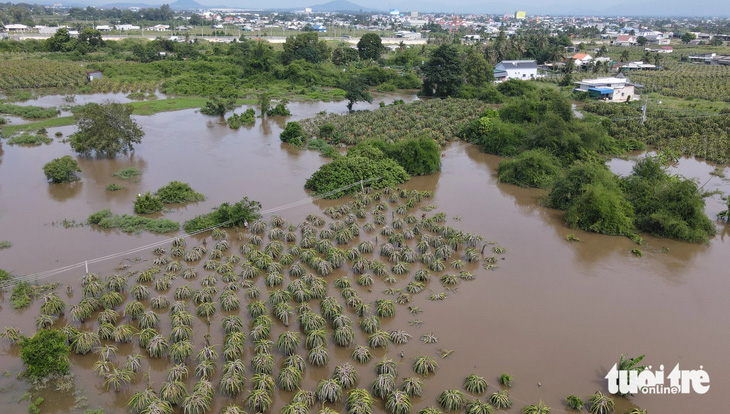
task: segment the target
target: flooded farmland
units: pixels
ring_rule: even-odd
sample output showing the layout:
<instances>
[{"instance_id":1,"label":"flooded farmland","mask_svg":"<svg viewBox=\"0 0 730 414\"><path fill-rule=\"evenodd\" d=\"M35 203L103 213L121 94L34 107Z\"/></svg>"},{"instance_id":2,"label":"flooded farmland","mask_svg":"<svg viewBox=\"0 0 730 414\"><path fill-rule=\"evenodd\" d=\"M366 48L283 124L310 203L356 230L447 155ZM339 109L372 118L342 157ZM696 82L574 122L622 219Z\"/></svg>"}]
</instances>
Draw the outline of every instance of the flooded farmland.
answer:
<instances>
[{"instance_id":1,"label":"flooded farmland","mask_svg":"<svg viewBox=\"0 0 730 414\"><path fill-rule=\"evenodd\" d=\"M638 395L628 399L616 398L618 413L636 405L653 413L723 412L725 404L721 391L730 387L730 362L725 353L730 343L727 256L730 245L728 227L718 223L719 232L707 246L644 236L643 258L630 254L635 245L627 238L603 236L565 227L560 212L539 206L543 192L497 183L496 170L501 158L481 153L479 148L456 142L445 148L441 173L411 179L403 188L434 193L420 205L432 204L447 215L446 225L481 236L507 250L497 257L497 270L485 270L481 263L465 265L477 278L458 284L444 301L428 301L428 294L444 291L437 279L429 282L427 291L415 294L408 306L419 306L424 313L410 316L406 305L397 305L396 318L381 320L383 330L403 329L413 337L409 343L375 350L369 365L355 364L350 357L352 350L329 343L330 363L322 367L307 366L301 388L313 391L319 380L331 376L335 366L349 361L358 367L360 388L368 388L375 376L374 363L387 356L398 363L399 379L413 375L412 360L422 354L435 358L439 365L437 373L424 378L424 396L413 399L413 411L436 404L436 397L445 389L461 389L465 376L474 373L488 378L488 394L498 389L497 378L504 372L514 376L511 413L542 400L559 413L567 395L587 396L597 390L606 392L605 375L621 354L646 355L646 365L707 370L711 379L711 390L705 395ZM278 137L286 121L310 117L322 111L344 111L345 103L290 103L293 117L260 120L251 128L232 130L215 118L190 110L135 117L146 135L131 155L114 160L78 158L82 171L79 183L47 184L40 169L49 159L72 154L68 145L57 139L51 144L29 148L3 144L0 154L0 240L12 241L12 248L0 250L0 267L18 275L34 274L90 261L89 271L107 277L122 263L139 272L153 265L152 247L101 262L95 259L169 239L170 235L130 234L74 225L85 221L90 213L107 207L117 214L133 214L132 203L137 194L153 191L173 180L185 181L208 198L203 202L170 209L161 215L181 223L226 201L236 202L245 196L261 202L265 211L308 199L303 182L326 161L318 153L282 145ZM106 389L91 369L98 357L95 352L82 356L71 354L74 390L63 392L47 389L37 393L45 398L40 412L68 412L83 404L112 413L125 412L128 399L148 382L158 390L167 375L168 358L143 359L143 368L132 383L118 392ZM28 387L14 375L22 369L17 348L4 341L0 345L0 364L8 374L0 379L0 406L11 412L27 410L21 399ZM716 167L691 159L682 159L670 172L698 179L705 189L730 193L729 181L709 174ZM83 266L50 275L39 282L60 282L59 295L69 304L80 301ZM4 326L16 326L27 334L34 332L41 301L16 312L5 299L0 312ZM292 224L302 223L309 214L324 216L323 210L348 200L313 200L274 212ZM230 313L218 311L209 325L195 316L193 342L198 348L208 332L221 345L221 319ZM387 286L377 277L372 288L352 285L366 303L381 298ZM201 261L197 280L174 279L166 295L185 283L198 290L204 272ZM246 392L234 400L216 393L212 413L234 401L242 407ZM291 400L294 393L275 391L272 412L276 412ZM142 174L127 181L112 177L114 171L135 166ZM710 218L724 208L718 195L705 200ZM96 318L81 324L63 316L56 324L57 328L69 323L95 330ZM328 283L344 275L356 281L347 264L326 277ZM120 345L117 358L140 351L135 341ZM614 160L609 164L616 173L629 172L630 160ZM216 243L206 234L188 239L188 247ZM169 310L159 310L161 331L169 334ZM438 344L424 344L417 339L432 331L439 339ZM275 319L270 336L274 339L287 328ZM60 131L65 139L75 127L49 128L49 137ZM232 234L229 254L239 254L241 242ZM369 338L355 326L355 343L366 344ZM274 378L284 358L275 349ZM341 299L340 290L329 283L327 295ZM127 187L111 193L104 188L112 182ZM402 288L410 278L402 277L391 287ZM241 316L249 320L242 292ZM192 372L186 381L189 391L196 380ZM263 277L257 278L256 286L265 293ZM375 238L363 233L353 243ZM454 351L442 360L438 349ZM359 317L346 308L345 312L357 323ZM565 241L572 232L581 242ZM384 405L377 400L376 411L384 412ZM245 358L248 365L253 354L250 348ZM328 405L340 412L342 405ZM248 369L246 387L253 372Z\"/></svg>"}]
</instances>

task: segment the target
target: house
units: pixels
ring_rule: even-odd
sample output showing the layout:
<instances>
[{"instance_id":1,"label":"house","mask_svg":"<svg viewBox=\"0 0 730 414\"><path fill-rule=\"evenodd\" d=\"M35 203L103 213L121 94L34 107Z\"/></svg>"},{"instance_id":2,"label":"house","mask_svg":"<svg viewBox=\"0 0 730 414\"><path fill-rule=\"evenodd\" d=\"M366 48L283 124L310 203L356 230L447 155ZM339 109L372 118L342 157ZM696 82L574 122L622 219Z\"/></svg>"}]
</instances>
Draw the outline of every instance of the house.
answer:
<instances>
[{"instance_id":1,"label":"house","mask_svg":"<svg viewBox=\"0 0 730 414\"><path fill-rule=\"evenodd\" d=\"M619 66L625 70L656 70L661 69L660 67L652 64L645 63L642 61L634 61Z\"/></svg>"},{"instance_id":2,"label":"house","mask_svg":"<svg viewBox=\"0 0 730 414\"><path fill-rule=\"evenodd\" d=\"M128 24L121 24L119 25L115 25L115 29L118 30L123 31L140 30L141 28L140 26Z\"/></svg>"},{"instance_id":3,"label":"house","mask_svg":"<svg viewBox=\"0 0 730 414\"><path fill-rule=\"evenodd\" d=\"M649 44L663 45L667 45L670 44L670 39L663 36L665 35L662 34L652 34L644 36Z\"/></svg>"},{"instance_id":4,"label":"house","mask_svg":"<svg viewBox=\"0 0 730 414\"><path fill-rule=\"evenodd\" d=\"M537 78L537 65L535 60L506 60L497 64L494 69L494 76L496 81L500 82L512 79L518 79L525 80Z\"/></svg>"},{"instance_id":5,"label":"house","mask_svg":"<svg viewBox=\"0 0 730 414\"><path fill-rule=\"evenodd\" d=\"M29 27L25 25L21 24L9 24L5 26L5 29L9 32L24 32L30 29L29 28Z\"/></svg>"},{"instance_id":6,"label":"house","mask_svg":"<svg viewBox=\"0 0 730 414\"><path fill-rule=\"evenodd\" d=\"M102 72L100 71L90 71L86 73L88 82L89 81L96 80L98 80L102 79Z\"/></svg>"},{"instance_id":7,"label":"house","mask_svg":"<svg viewBox=\"0 0 730 414\"><path fill-rule=\"evenodd\" d=\"M327 30L325 26L318 24L314 24L316 25L312 25L312 31L320 32L325 33L327 32Z\"/></svg>"},{"instance_id":8,"label":"house","mask_svg":"<svg viewBox=\"0 0 730 414\"><path fill-rule=\"evenodd\" d=\"M111 27L108 25L97 25L95 29L101 32L106 32L111 31Z\"/></svg>"},{"instance_id":9,"label":"house","mask_svg":"<svg viewBox=\"0 0 730 414\"><path fill-rule=\"evenodd\" d=\"M670 46L662 46L658 51L658 53L663 53L667 54L669 53L673 53L673 48Z\"/></svg>"},{"instance_id":10,"label":"house","mask_svg":"<svg viewBox=\"0 0 730 414\"><path fill-rule=\"evenodd\" d=\"M570 59L574 61L575 65L575 66L580 67L584 66L590 63L594 59L591 55L583 53L575 53Z\"/></svg>"},{"instance_id":11,"label":"house","mask_svg":"<svg viewBox=\"0 0 730 414\"><path fill-rule=\"evenodd\" d=\"M619 76L613 77L590 79L585 79L575 83L578 85L573 91L576 93L581 92L588 93L591 97L608 102L623 102L636 100L640 99L639 93L636 89L643 87L642 85L631 83L629 79L622 74L617 75Z\"/></svg>"},{"instance_id":12,"label":"house","mask_svg":"<svg viewBox=\"0 0 730 414\"><path fill-rule=\"evenodd\" d=\"M165 31L169 30L170 26L168 25L159 24L150 28L150 30L157 31Z\"/></svg>"},{"instance_id":13,"label":"house","mask_svg":"<svg viewBox=\"0 0 730 414\"><path fill-rule=\"evenodd\" d=\"M612 43L613 45L618 46L632 46L637 44L637 41L636 36L628 35L619 35Z\"/></svg>"}]
</instances>

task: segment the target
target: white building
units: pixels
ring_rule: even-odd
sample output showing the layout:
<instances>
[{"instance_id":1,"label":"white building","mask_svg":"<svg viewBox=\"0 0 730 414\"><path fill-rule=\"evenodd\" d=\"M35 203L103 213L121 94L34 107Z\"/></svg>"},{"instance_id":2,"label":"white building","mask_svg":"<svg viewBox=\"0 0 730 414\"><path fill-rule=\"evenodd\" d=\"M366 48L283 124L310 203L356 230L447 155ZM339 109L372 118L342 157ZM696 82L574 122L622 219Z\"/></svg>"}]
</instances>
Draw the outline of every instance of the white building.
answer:
<instances>
[{"instance_id":1,"label":"white building","mask_svg":"<svg viewBox=\"0 0 730 414\"><path fill-rule=\"evenodd\" d=\"M575 53L571 58L574 62L575 66L580 67L590 64L590 62L594 60L594 59L591 55L583 53Z\"/></svg>"},{"instance_id":2,"label":"white building","mask_svg":"<svg viewBox=\"0 0 730 414\"><path fill-rule=\"evenodd\" d=\"M538 68L535 60L506 60L497 64L494 69L494 76L496 81L500 82L512 79L528 80L537 78L537 70Z\"/></svg>"},{"instance_id":3,"label":"white building","mask_svg":"<svg viewBox=\"0 0 730 414\"><path fill-rule=\"evenodd\" d=\"M123 31L140 30L141 28L140 26L128 24L121 24L119 25L115 25L115 29L118 30Z\"/></svg>"},{"instance_id":4,"label":"white building","mask_svg":"<svg viewBox=\"0 0 730 414\"><path fill-rule=\"evenodd\" d=\"M631 100L636 100L640 99L639 92L635 88L641 88L642 85L631 83L628 78L621 74L615 77L591 79L585 79L575 83L579 86L574 89L574 92L583 92L588 93L591 97L608 102L625 102Z\"/></svg>"}]
</instances>

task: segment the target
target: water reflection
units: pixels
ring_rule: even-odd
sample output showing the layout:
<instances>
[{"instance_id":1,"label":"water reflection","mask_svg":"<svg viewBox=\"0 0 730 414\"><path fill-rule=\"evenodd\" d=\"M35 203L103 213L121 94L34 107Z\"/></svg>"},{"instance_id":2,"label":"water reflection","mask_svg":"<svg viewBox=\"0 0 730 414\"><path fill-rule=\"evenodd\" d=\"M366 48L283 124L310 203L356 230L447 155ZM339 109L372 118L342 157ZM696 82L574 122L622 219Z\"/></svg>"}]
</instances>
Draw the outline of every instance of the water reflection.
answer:
<instances>
[{"instance_id":1,"label":"water reflection","mask_svg":"<svg viewBox=\"0 0 730 414\"><path fill-rule=\"evenodd\" d=\"M64 202L77 196L83 187L83 181L77 181L69 183L48 183L48 194L54 201Z\"/></svg>"}]
</instances>

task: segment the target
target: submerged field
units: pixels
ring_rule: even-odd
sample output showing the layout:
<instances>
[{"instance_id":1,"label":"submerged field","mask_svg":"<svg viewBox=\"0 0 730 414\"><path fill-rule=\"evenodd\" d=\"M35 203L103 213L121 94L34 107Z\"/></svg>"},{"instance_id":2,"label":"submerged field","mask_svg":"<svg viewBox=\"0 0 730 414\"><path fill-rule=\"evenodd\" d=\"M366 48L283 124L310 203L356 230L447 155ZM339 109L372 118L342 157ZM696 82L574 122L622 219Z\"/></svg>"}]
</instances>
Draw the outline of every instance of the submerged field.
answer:
<instances>
[{"instance_id":1,"label":"submerged field","mask_svg":"<svg viewBox=\"0 0 730 414\"><path fill-rule=\"evenodd\" d=\"M488 379L487 395L499 390L498 377L506 372L514 377L511 413L542 400L559 413L568 394L584 397L606 387L603 377L621 353L647 354L646 364L681 365L688 370L703 364L716 390L730 383L730 368L721 345L730 341L725 325L728 306L723 294L728 285L724 273L728 243L726 227L705 246L648 237L644 258L633 257L631 240L587 233L564 226L560 212L539 207L541 191L496 183L497 156L482 154L477 147L455 142L444 148L441 173L411 179L403 188L432 193L403 214L395 210L408 197L385 202L383 213L373 215L374 200L361 219L354 210L315 226L310 215L324 217L344 201L309 200L303 188L305 179L327 161L316 153L282 145L278 136L286 121L311 117L321 111L344 112L344 103L293 103L291 118L257 119L254 126L236 131L191 109L136 117L147 135L130 157L115 160L81 159L81 182L51 186L45 182L40 168L48 159L71 153L67 145L58 141L36 148L3 145L0 160L0 239L12 241L12 247L0 250L3 268L21 276L80 263L79 267L37 281L62 283L57 295L68 304L66 315L54 324L92 331L98 329L97 314L83 322L73 321L69 307L82 301L83 261L137 248L141 250L88 265L103 281L115 273L127 280L117 324L136 327L140 323L122 315L137 283L147 287L150 297L139 300L147 312L157 296L190 301L193 355L188 361L187 391L196 383L197 352L205 346L207 333L217 353L213 413L232 402L254 413L246 404L258 363L251 363L257 354L273 356L271 413L291 402L296 392L279 390L278 378L286 355L275 344L284 331L300 332L298 352L306 361L300 386L307 391L316 391L319 381L333 376L337 365L352 364L360 375L357 387L373 392L377 361L392 359L397 369L395 385L416 374L412 365L421 354L437 362L437 373L423 377L423 396L411 398L413 412L435 405L443 389L463 390L464 377L473 373ZM251 231L229 232L225 244L208 233L187 239L180 257L168 236L124 233L62 223L83 222L90 213L105 208L130 215L135 194L153 191L173 179L187 182L207 196L206 201L165 211L161 216L182 222L226 201L236 201L245 196L263 203L265 227L260 246ZM173 362L165 357L149 359L136 338L120 344L114 362L121 365L129 354L142 353L142 367L130 385L109 391L92 369L100 354L72 355L74 382L72 391L41 390L35 394L46 398L40 412L70 411L79 403L110 412L125 412L128 399L147 385L160 392ZM453 268L454 256L420 288L414 275L426 265L380 254L394 234L404 235L403 244L416 253L419 235L405 240L406 229L439 213L440 225L483 237L486 253L473 263L466 261L467 241L458 246L463 269ZM354 338L351 347L336 346L333 321L327 321L325 341L312 357L297 317L308 312L295 299L297 284L324 282L323 296L333 297L352 324ZM218 380L224 369L223 317L240 315L246 335L245 389L235 399L221 393ZM305 260L289 248L301 245L310 225L316 232L314 250L318 256L341 249L346 259L327 275L324 262L302 264L304 272L319 276L297 277L286 263L272 275L268 264L251 279L243 275L260 255L252 251L280 249L276 262ZM616 398L620 413L635 404L652 412L720 412L724 402L718 393L702 395ZM409 335L408 344L373 347L370 363L360 364L351 358L356 345L368 345L371 336L362 330L355 298L371 306L362 316L378 312L376 299L394 300L395 318L379 317L380 329L393 339ZM3 340L0 359L11 375L0 379L4 408L12 412L27 408L18 401L28 387L13 376L22 369L16 348ZM16 311L5 300L1 312L4 321L28 334L34 331L42 300ZM727 181L709 174L715 166L684 158L675 170L728 193ZM271 321L268 343L253 343L255 327L249 304L261 300ZM370 241L374 252L364 254L370 262L382 262L386 273L379 277L371 267L361 274L346 254L354 247L368 251ZM273 313L272 292L289 287L291 312L289 327ZM173 310L161 306L158 330L169 339ZM360 233L338 246L337 231L356 222ZM240 302L238 310L223 311L225 290L233 291ZM212 302L201 300L194 306L195 292L205 292L206 284L218 290ZM126 180L111 176L115 171L134 166L142 173ZM207 249L202 260L186 262L184 256L195 247ZM717 197L708 200L706 211L712 217L724 207ZM74 126L48 127L49 137L60 131L67 137ZM367 232L364 225L382 214L377 231ZM200 305L214 303L209 326ZM148 283L138 279L145 270L159 268ZM320 297L310 298L311 312L320 313ZM431 332L439 339L434 345L420 340ZM112 182L127 188L112 192L104 190ZM385 411L385 402L376 397L375 412ZM160 243L166 252L155 254L150 243ZM330 362L324 366L311 364L326 355ZM326 405L341 413L343 402ZM310 332L312 348L322 339ZM570 232L582 242L565 241ZM437 278L467 272L463 278ZM333 234L321 233L333 223ZM373 274L371 286L362 274ZM615 171L626 171L616 160ZM220 257L210 257L219 245ZM296 239L287 243L289 231Z\"/></svg>"}]
</instances>

